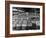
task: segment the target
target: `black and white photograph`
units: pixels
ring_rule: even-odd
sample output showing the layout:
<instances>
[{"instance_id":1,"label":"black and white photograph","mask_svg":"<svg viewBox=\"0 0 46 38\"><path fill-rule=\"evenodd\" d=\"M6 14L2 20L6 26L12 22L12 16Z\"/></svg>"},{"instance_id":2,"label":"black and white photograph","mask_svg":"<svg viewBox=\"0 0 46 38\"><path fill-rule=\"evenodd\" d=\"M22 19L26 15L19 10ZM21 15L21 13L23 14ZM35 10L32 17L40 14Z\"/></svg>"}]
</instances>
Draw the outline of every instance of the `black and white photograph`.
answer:
<instances>
[{"instance_id":1,"label":"black and white photograph","mask_svg":"<svg viewBox=\"0 0 46 38\"><path fill-rule=\"evenodd\" d=\"M40 28L40 8L29 8L17 7L12 7L12 24L13 28L12 26L13 30L39 30Z\"/></svg>"}]
</instances>

